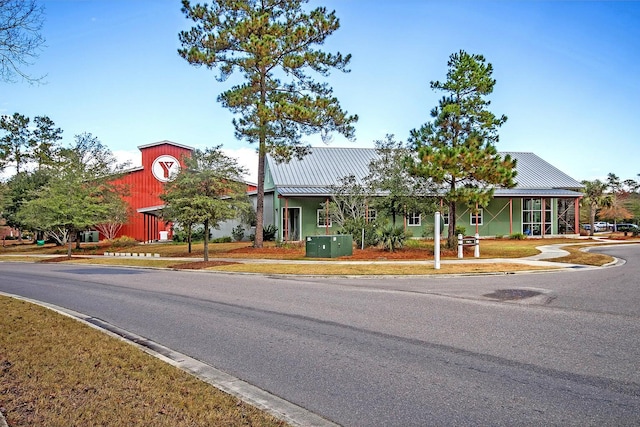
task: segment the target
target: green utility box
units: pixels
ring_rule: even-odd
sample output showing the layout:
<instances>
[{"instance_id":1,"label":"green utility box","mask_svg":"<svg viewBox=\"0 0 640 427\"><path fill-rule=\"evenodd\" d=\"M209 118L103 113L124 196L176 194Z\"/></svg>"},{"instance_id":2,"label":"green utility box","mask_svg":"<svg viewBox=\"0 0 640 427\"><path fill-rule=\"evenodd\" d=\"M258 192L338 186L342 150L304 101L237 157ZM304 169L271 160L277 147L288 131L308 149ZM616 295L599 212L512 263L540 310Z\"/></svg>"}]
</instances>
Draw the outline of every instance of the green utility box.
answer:
<instances>
[{"instance_id":1,"label":"green utility box","mask_svg":"<svg viewBox=\"0 0 640 427\"><path fill-rule=\"evenodd\" d=\"M91 242L98 242L99 236L99 232L97 231L86 231L81 233L80 234L80 241L84 243Z\"/></svg>"},{"instance_id":2,"label":"green utility box","mask_svg":"<svg viewBox=\"0 0 640 427\"><path fill-rule=\"evenodd\" d=\"M348 256L353 254L353 239L351 235L345 235L330 235L308 236L306 238L306 257L321 258L333 258L343 256Z\"/></svg>"}]
</instances>

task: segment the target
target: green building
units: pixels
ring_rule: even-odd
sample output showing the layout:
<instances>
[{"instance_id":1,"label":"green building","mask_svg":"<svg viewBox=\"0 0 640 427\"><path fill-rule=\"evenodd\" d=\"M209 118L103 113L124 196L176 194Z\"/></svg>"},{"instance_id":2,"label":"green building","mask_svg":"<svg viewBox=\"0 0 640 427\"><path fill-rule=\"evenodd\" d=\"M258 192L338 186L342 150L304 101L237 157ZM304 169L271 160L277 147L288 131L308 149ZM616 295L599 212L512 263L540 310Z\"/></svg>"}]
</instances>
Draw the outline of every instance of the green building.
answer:
<instances>
[{"instance_id":1,"label":"green building","mask_svg":"<svg viewBox=\"0 0 640 427\"><path fill-rule=\"evenodd\" d=\"M548 237L579 234L579 206L582 184L534 154L527 152L502 152L517 160L516 186L512 189L495 188L493 200L476 214L471 212L466 206L458 206L456 224L465 227L466 234L478 234L482 237L505 236L516 233L540 237ZM315 147L301 160L293 159L288 163L279 163L267 155L265 178L265 225L272 224L278 228L277 239L283 241L302 241L308 236L337 234L339 230L326 215L323 204L331 199L333 186L337 186L342 178L353 174L361 184L369 172L369 163L379 156L374 148ZM425 217L418 213L407 212L403 221L405 228L417 237L429 235L433 227L433 216ZM446 211L443 215L446 230L448 219ZM374 210L370 216L377 216Z\"/></svg>"}]
</instances>

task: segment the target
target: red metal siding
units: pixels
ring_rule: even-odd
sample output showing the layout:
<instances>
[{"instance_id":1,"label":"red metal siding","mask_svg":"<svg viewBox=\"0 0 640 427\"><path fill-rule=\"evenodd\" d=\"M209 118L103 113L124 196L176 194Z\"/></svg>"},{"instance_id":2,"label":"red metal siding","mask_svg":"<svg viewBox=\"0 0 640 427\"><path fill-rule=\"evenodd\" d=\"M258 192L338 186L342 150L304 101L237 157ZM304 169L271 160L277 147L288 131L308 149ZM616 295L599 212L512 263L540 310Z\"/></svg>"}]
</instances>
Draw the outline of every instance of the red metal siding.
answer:
<instances>
[{"instance_id":1,"label":"red metal siding","mask_svg":"<svg viewBox=\"0 0 640 427\"><path fill-rule=\"evenodd\" d=\"M130 193L122 198L130 205L132 212L129 223L125 224L119 232L117 237L128 236L140 241L147 241L147 230L145 230L144 215L136 210L162 205L163 203L159 196L163 191L165 184L156 179L152 172L152 166L155 159L162 155L170 155L179 160L182 167L184 164L182 160L184 156L189 156L191 152L189 149L167 143L160 144L141 148L142 160L142 169L131 171L114 182L125 185ZM158 231L170 231L171 224L159 220L158 225ZM159 238L158 234L155 239Z\"/></svg>"},{"instance_id":2,"label":"red metal siding","mask_svg":"<svg viewBox=\"0 0 640 427\"><path fill-rule=\"evenodd\" d=\"M164 204L159 196L163 192L165 183L158 180L152 173L153 162L160 156L169 155L178 160L181 166L184 166L183 157L190 156L192 150L187 147L175 145L169 142L162 142L155 144L140 147L142 158L142 168L130 171L113 183L125 185L128 190L128 195L123 195L123 199L128 203L131 208L132 214L128 223L124 225L118 233L117 237L128 236L140 241L155 240L159 239L159 231L168 231L171 239L171 224L158 220L157 228L149 229L149 224L145 224L145 215L137 211L138 209L153 208ZM257 191L256 185L247 184L247 191Z\"/></svg>"}]
</instances>

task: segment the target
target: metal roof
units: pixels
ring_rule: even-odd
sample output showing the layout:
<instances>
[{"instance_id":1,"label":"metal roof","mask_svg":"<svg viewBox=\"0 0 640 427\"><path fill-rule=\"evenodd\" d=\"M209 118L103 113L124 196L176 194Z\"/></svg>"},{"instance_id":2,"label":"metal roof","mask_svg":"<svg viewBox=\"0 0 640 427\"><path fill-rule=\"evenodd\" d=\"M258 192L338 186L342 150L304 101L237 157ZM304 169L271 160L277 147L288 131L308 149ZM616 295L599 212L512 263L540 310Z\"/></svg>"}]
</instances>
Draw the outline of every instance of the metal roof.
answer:
<instances>
[{"instance_id":1,"label":"metal roof","mask_svg":"<svg viewBox=\"0 0 640 427\"><path fill-rule=\"evenodd\" d=\"M164 141L160 141L142 145L138 146L138 149L142 150L143 149L166 144L171 145L189 150L193 152L194 148L171 141L167 140L162 140Z\"/></svg>"},{"instance_id":2,"label":"metal roof","mask_svg":"<svg viewBox=\"0 0 640 427\"><path fill-rule=\"evenodd\" d=\"M289 163L277 163L271 156L267 156L267 162L274 184L279 194L293 196L322 196L332 194L330 186L339 184L340 179L349 175L353 174L358 182L362 183L364 179L369 173L369 165L371 161L378 158L378 154L374 148L359 148L313 147L310 153L300 160L294 158ZM508 154L517 161L516 167L517 175L515 179L516 187L510 190L496 189L495 196L504 195L533 195L566 196L575 197L582 184L531 152L500 152L502 156ZM549 190L566 190L564 192Z\"/></svg>"},{"instance_id":3,"label":"metal roof","mask_svg":"<svg viewBox=\"0 0 640 427\"><path fill-rule=\"evenodd\" d=\"M312 147L311 152L299 160L295 158L287 163L277 163L271 156L267 156L267 160L275 186L279 187L327 187L338 184L341 178L353 174L360 183L369 173L369 163L378 156L375 149L359 148Z\"/></svg>"},{"instance_id":4,"label":"metal roof","mask_svg":"<svg viewBox=\"0 0 640 427\"><path fill-rule=\"evenodd\" d=\"M503 157L508 154L517 161L516 166L517 175L515 178L516 188L547 189L559 188L577 190L581 189L584 186L579 182L558 169L535 154L530 152L499 152Z\"/></svg>"}]
</instances>

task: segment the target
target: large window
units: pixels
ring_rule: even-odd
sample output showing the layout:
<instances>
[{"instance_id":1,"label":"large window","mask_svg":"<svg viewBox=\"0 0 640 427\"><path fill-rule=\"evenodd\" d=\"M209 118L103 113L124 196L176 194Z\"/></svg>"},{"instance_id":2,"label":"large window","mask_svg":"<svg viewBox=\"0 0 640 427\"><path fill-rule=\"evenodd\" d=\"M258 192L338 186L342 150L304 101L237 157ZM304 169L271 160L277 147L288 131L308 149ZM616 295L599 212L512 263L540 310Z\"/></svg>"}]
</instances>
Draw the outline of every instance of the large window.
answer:
<instances>
[{"instance_id":1,"label":"large window","mask_svg":"<svg viewBox=\"0 0 640 427\"><path fill-rule=\"evenodd\" d=\"M447 211L446 213L442 213L441 215L444 227L449 225L449 214Z\"/></svg>"},{"instance_id":2,"label":"large window","mask_svg":"<svg viewBox=\"0 0 640 427\"><path fill-rule=\"evenodd\" d=\"M552 226L552 208L551 199L546 198L544 199L523 199L522 222L522 231L525 235L538 236L545 234L551 234Z\"/></svg>"},{"instance_id":3,"label":"large window","mask_svg":"<svg viewBox=\"0 0 640 427\"><path fill-rule=\"evenodd\" d=\"M318 209L317 212L317 227L330 227L332 226L331 221L331 217L326 215L328 214L327 213L326 209Z\"/></svg>"},{"instance_id":4,"label":"large window","mask_svg":"<svg viewBox=\"0 0 640 427\"><path fill-rule=\"evenodd\" d=\"M408 226L420 226L421 224L421 214L419 213L413 212L407 215L408 222Z\"/></svg>"}]
</instances>

